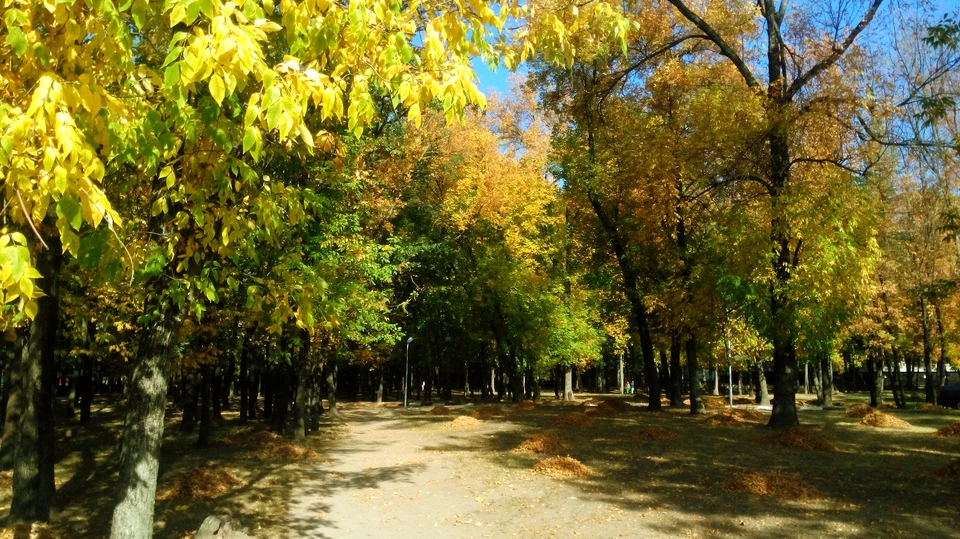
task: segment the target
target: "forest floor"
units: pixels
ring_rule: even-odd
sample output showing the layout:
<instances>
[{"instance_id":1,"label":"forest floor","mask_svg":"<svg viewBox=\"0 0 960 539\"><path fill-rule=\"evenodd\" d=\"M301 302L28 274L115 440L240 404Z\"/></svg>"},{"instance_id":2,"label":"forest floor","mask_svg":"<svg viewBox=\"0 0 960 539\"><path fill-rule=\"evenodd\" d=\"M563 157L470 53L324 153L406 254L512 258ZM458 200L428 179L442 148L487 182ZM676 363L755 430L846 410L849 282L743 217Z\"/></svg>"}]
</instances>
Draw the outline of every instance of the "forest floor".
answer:
<instances>
[{"instance_id":1,"label":"forest floor","mask_svg":"<svg viewBox=\"0 0 960 539\"><path fill-rule=\"evenodd\" d=\"M823 451L770 447L761 417L726 420L692 417L683 409L648 414L631 396L595 395L585 406L549 400L534 411L511 405L449 404L436 415L433 405L399 409L396 404L341 403L339 419L326 418L320 432L300 446L260 430L259 421L249 426L238 425L236 412L227 412L214 429L211 448L194 449L196 434L179 433L176 414L170 414L163 451L155 537L179 539L191 536L206 515L232 514L257 537L324 538L383 537L676 537L893 536L956 537L960 526L960 477L948 478L941 469L960 458L960 438L933 437L934 430L960 420L958 411L884 409L912 426L897 429L862 426L841 407L800 412L800 422L811 429L800 437L825 437L835 450ZM108 534L122 416L107 400L97 404L92 425L82 429L64 419L58 431L57 503L52 530L62 537L103 537ZM542 459L568 455L586 466L581 477L557 478L533 470ZM541 454L514 451L521 443L538 433L561 445ZM8 511L10 474L0 474L0 518ZM838 406L864 402L866 394L841 395ZM710 398L711 414L722 412L722 399ZM599 399L623 400L619 406L593 406Z\"/></svg>"}]
</instances>

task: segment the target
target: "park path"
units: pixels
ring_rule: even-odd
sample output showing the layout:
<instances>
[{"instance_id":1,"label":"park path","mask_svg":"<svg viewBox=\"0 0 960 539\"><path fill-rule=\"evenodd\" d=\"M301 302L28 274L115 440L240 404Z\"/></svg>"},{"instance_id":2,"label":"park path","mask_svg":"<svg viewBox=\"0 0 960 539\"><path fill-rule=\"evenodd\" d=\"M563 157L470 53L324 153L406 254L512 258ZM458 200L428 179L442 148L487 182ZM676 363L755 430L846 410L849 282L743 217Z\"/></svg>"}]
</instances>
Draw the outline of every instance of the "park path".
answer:
<instances>
[{"instance_id":1,"label":"park path","mask_svg":"<svg viewBox=\"0 0 960 539\"><path fill-rule=\"evenodd\" d=\"M506 431L519 429L515 424L486 420L479 428L464 430L451 429L446 422L426 422L422 411L405 411L383 406L352 406L340 412L347 429L315 466L305 470L302 480L291 493L288 522L291 537L322 539L382 537L398 538L549 537L622 537L627 529L622 508L597 500L584 500L584 492L576 486L531 474L527 469L505 467L480 449L484 437L502 437ZM647 536L633 524L629 530L632 537Z\"/></svg>"}]
</instances>

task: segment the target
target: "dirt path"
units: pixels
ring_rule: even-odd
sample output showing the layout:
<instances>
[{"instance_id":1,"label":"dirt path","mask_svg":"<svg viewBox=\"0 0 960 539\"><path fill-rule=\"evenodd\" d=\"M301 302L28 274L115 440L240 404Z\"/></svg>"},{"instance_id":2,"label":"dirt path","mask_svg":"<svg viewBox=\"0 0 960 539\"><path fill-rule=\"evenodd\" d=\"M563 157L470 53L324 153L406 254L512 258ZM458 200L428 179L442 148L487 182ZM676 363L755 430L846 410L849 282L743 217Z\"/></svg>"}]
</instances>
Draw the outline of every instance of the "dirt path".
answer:
<instances>
[{"instance_id":1,"label":"dirt path","mask_svg":"<svg viewBox=\"0 0 960 539\"><path fill-rule=\"evenodd\" d=\"M349 431L329 453L329 460L310 473L292 494L290 527L295 536L308 538L405 537L444 537L448 538L562 536L597 537L600 529L622 520L622 510L601 503L581 500L582 492L574 486L520 470L509 470L474 453L479 438L501 436L519 427L498 421L486 421L476 428L460 430L447 427L447 422L425 424L394 408L366 407L342 411Z\"/></svg>"},{"instance_id":2,"label":"dirt path","mask_svg":"<svg viewBox=\"0 0 960 539\"><path fill-rule=\"evenodd\" d=\"M839 446L837 453L822 453L772 449L759 442L767 432L760 424L739 428L709 428L683 411L649 415L635 411L597 419L592 428L555 428L556 416L584 409L545 405L537 412L520 412L505 406L503 415L466 428L454 428L451 419L477 410L472 406L453 406L453 415L433 416L425 409L350 403L341 413L347 433L336 439L318 462L308 465L291 493L286 527L290 537L318 539L362 538L587 537L738 537L922 535L926 537L952 537L958 520L936 492L951 487L932 478L933 470L959 455L952 440L930 438L933 428L951 420L940 413L914 413L910 419L924 425L903 432L858 427L840 411L809 413L802 421L822 428ZM780 470L797 473L827 494L811 501L748 496L725 487L732 474L755 470ZM535 462L549 455L518 454L512 451L526 437L537 432L556 434L565 440L570 455L593 468L599 475L583 479L557 480L531 472ZM644 426L660 426L680 436L661 442L637 442L631 433ZM909 474L889 470L913 470Z\"/></svg>"}]
</instances>

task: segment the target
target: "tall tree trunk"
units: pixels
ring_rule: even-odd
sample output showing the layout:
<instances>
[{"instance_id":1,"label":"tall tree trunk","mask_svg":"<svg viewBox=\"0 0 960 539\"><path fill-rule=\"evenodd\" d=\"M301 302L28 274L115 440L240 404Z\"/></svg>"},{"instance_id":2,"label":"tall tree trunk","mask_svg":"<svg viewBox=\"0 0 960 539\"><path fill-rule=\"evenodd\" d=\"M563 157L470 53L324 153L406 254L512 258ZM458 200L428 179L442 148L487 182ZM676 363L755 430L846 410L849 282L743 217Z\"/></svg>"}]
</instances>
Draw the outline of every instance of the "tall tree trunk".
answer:
<instances>
[{"instance_id":1,"label":"tall tree trunk","mask_svg":"<svg viewBox=\"0 0 960 539\"><path fill-rule=\"evenodd\" d=\"M84 426L88 424L91 416L91 407L94 394L94 370L95 366L94 355L92 349L94 345L96 330L95 322L85 322L86 330L86 350L82 357L82 364L80 386L80 425Z\"/></svg>"},{"instance_id":2,"label":"tall tree trunk","mask_svg":"<svg viewBox=\"0 0 960 539\"><path fill-rule=\"evenodd\" d=\"M54 470L54 399L57 381L55 356L59 314L59 282L62 259L62 247L58 236L46 234L48 247L37 254L36 270L43 276L36 283L45 295L37 300L38 311L29 329L18 364L24 405L18 424L13 461L13 490L9 516L10 522L48 522L55 495Z\"/></svg>"},{"instance_id":3,"label":"tall tree trunk","mask_svg":"<svg viewBox=\"0 0 960 539\"><path fill-rule=\"evenodd\" d=\"M667 353L665 347L661 345L658 350L660 362L659 368L660 374L660 380L661 386L666 394L669 396L671 389L671 383L668 359L667 358Z\"/></svg>"},{"instance_id":4,"label":"tall tree trunk","mask_svg":"<svg viewBox=\"0 0 960 539\"><path fill-rule=\"evenodd\" d=\"M568 401L576 401L573 389L573 370L571 365L565 365L563 373L563 400Z\"/></svg>"},{"instance_id":5,"label":"tall tree trunk","mask_svg":"<svg viewBox=\"0 0 960 539\"><path fill-rule=\"evenodd\" d=\"M882 404L883 379L882 368L882 360L878 358L868 358L867 363L870 388L870 407L879 408Z\"/></svg>"},{"instance_id":6,"label":"tall tree trunk","mask_svg":"<svg viewBox=\"0 0 960 539\"><path fill-rule=\"evenodd\" d=\"M671 364L670 371L671 380L669 397L670 401L670 407L675 408L683 407L682 390L681 348L681 340L675 332L671 337L670 356L670 360Z\"/></svg>"},{"instance_id":7,"label":"tall tree trunk","mask_svg":"<svg viewBox=\"0 0 960 539\"><path fill-rule=\"evenodd\" d=\"M22 355L22 346L23 336L18 336L13 353L9 360L7 369L8 373L5 381L6 405L4 412L4 426L2 440L0 440L0 470L9 470L13 468L14 456L19 428L19 422L24 410L25 404L20 363Z\"/></svg>"},{"instance_id":8,"label":"tall tree trunk","mask_svg":"<svg viewBox=\"0 0 960 539\"><path fill-rule=\"evenodd\" d=\"M221 398L223 381L223 369L218 365L212 368L212 371L210 388L211 394L212 417L219 421L223 420L221 406L222 402Z\"/></svg>"},{"instance_id":9,"label":"tall tree trunk","mask_svg":"<svg viewBox=\"0 0 960 539\"><path fill-rule=\"evenodd\" d=\"M822 406L824 397L822 378L822 374L818 360L817 367L814 371L813 388L816 394L818 405ZM805 362L805 375L809 377L809 362Z\"/></svg>"},{"instance_id":10,"label":"tall tree trunk","mask_svg":"<svg viewBox=\"0 0 960 539\"><path fill-rule=\"evenodd\" d=\"M200 378L199 374L196 369L184 374L182 378L183 382L183 412L180 427L180 431L184 433L192 433L196 425L197 419Z\"/></svg>"},{"instance_id":11,"label":"tall tree trunk","mask_svg":"<svg viewBox=\"0 0 960 539\"><path fill-rule=\"evenodd\" d=\"M906 403L901 382L896 352L894 352L893 357L887 361L887 367L891 382L891 387L894 398L895 404L898 409L906 409Z\"/></svg>"},{"instance_id":12,"label":"tall tree trunk","mask_svg":"<svg viewBox=\"0 0 960 539\"><path fill-rule=\"evenodd\" d=\"M111 525L111 539L148 539L152 536L155 496L159 466L159 453L163 436L165 404L170 366L177 334L183 322L183 310L174 303L164 310L157 285L152 287L153 292L145 306L144 312L155 315L141 330L140 341L132 367L120 461L118 486L119 500L114 510Z\"/></svg>"},{"instance_id":13,"label":"tall tree trunk","mask_svg":"<svg viewBox=\"0 0 960 539\"><path fill-rule=\"evenodd\" d=\"M695 336L692 334L687 337L686 345L687 363L690 382L690 413L695 415L704 414L705 409L701 395L701 391L699 377L699 370L697 356L697 345Z\"/></svg>"},{"instance_id":14,"label":"tall tree trunk","mask_svg":"<svg viewBox=\"0 0 960 539\"><path fill-rule=\"evenodd\" d=\"M234 387L236 368L236 361L235 357L230 357L226 371L222 371L220 391L221 407L221 411L229 411L230 407L230 400L234 394ZM235 356L235 352L231 353Z\"/></svg>"},{"instance_id":15,"label":"tall tree trunk","mask_svg":"<svg viewBox=\"0 0 960 539\"><path fill-rule=\"evenodd\" d=\"M273 400L271 414L271 430L276 433L281 435L287 432L287 425L288 411L290 407L291 385L290 366L284 363L280 363L275 366L271 375L271 385L273 388Z\"/></svg>"},{"instance_id":16,"label":"tall tree trunk","mask_svg":"<svg viewBox=\"0 0 960 539\"><path fill-rule=\"evenodd\" d=\"M296 366L297 370L296 375L296 393L294 403L294 419L295 423L294 428L294 438L298 440L304 439L306 435L308 419L309 381L308 375L311 346L310 335L306 330L302 330L301 335L301 345L298 360Z\"/></svg>"},{"instance_id":17,"label":"tall tree trunk","mask_svg":"<svg viewBox=\"0 0 960 539\"><path fill-rule=\"evenodd\" d=\"M719 372L718 368L714 367L715 368L711 369L713 377L713 384L712 395L716 396L720 394L719 391Z\"/></svg>"},{"instance_id":18,"label":"tall tree trunk","mask_svg":"<svg viewBox=\"0 0 960 539\"><path fill-rule=\"evenodd\" d=\"M927 403L935 403L936 398L935 389L936 382L932 366L932 344L930 336L929 319L927 304L925 298L921 297L920 301L921 307L921 323L923 339L923 353L925 377L925 395Z\"/></svg>"},{"instance_id":19,"label":"tall tree trunk","mask_svg":"<svg viewBox=\"0 0 960 539\"><path fill-rule=\"evenodd\" d=\"M331 417L336 418L338 415L336 396L337 390L337 365L332 361L328 361L326 367L325 378L325 382L327 390L328 410Z\"/></svg>"},{"instance_id":20,"label":"tall tree trunk","mask_svg":"<svg viewBox=\"0 0 960 539\"><path fill-rule=\"evenodd\" d=\"M770 400L764 367L762 362L758 362L755 367L755 375L757 396L756 401L758 405L763 405L765 406L770 405Z\"/></svg>"},{"instance_id":21,"label":"tall tree trunk","mask_svg":"<svg viewBox=\"0 0 960 539\"><path fill-rule=\"evenodd\" d=\"M383 402L384 380L383 366L377 367L377 381L376 398L375 402L378 404Z\"/></svg>"},{"instance_id":22,"label":"tall tree trunk","mask_svg":"<svg viewBox=\"0 0 960 539\"><path fill-rule=\"evenodd\" d=\"M939 302L934 302L935 313L937 326L940 354L937 363L936 387L941 387L946 384L946 367L949 363L946 334L945 336L943 321Z\"/></svg>"},{"instance_id":23,"label":"tall tree trunk","mask_svg":"<svg viewBox=\"0 0 960 539\"><path fill-rule=\"evenodd\" d=\"M199 378L200 380L199 390L200 395L199 424L199 432L196 444L196 448L205 448L209 446L211 415L211 365L204 363L200 368Z\"/></svg>"},{"instance_id":24,"label":"tall tree trunk","mask_svg":"<svg viewBox=\"0 0 960 539\"><path fill-rule=\"evenodd\" d=\"M249 368L249 358L250 352L249 347L252 345L250 341L252 329L248 327L245 337L241 352L239 376L240 393L239 420L241 424L247 424L249 413L249 397L250 391Z\"/></svg>"},{"instance_id":25,"label":"tall tree trunk","mask_svg":"<svg viewBox=\"0 0 960 539\"><path fill-rule=\"evenodd\" d=\"M826 407L833 406L833 395L834 391L833 378L833 366L829 355L825 354L821 356L819 367L822 387L822 395L820 399L821 406Z\"/></svg>"}]
</instances>

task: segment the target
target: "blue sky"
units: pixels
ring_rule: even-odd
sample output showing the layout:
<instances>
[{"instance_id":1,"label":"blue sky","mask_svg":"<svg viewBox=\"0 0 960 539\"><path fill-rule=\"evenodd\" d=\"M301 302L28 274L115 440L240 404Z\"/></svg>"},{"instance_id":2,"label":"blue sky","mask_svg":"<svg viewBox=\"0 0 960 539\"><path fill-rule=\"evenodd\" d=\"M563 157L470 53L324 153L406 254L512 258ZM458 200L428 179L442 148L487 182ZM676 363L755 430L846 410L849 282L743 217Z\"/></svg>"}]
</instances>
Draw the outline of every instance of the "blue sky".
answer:
<instances>
[{"instance_id":1,"label":"blue sky","mask_svg":"<svg viewBox=\"0 0 960 539\"><path fill-rule=\"evenodd\" d=\"M493 90L504 93L509 89L508 78L510 74L509 70L503 68L493 71L482 60L475 58L472 63L479 80L479 89L487 95ZM960 0L939 0L938 2L940 9L943 13L957 13L960 9ZM525 67L521 66L519 72L525 72Z\"/></svg>"}]
</instances>

